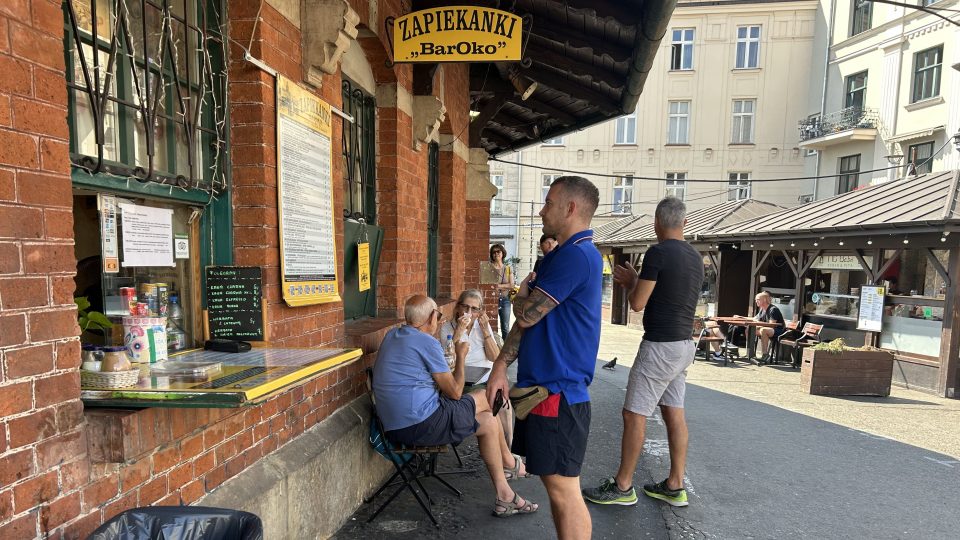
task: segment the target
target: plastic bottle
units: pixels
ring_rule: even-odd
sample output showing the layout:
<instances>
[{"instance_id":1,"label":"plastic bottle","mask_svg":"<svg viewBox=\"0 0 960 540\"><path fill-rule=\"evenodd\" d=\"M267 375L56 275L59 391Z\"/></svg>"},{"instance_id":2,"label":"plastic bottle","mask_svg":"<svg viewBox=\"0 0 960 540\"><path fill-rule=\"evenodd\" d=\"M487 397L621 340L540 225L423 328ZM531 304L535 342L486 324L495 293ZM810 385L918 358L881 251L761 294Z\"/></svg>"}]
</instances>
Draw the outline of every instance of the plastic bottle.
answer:
<instances>
[{"instance_id":1,"label":"plastic bottle","mask_svg":"<svg viewBox=\"0 0 960 540\"><path fill-rule=\"evenodd\" d=\"M174 352L186 348L186 337L185 333L182 329L182 319L183 315L179 300L179 294L176 292L171 292L169 296L169 308L166 331L167 338L168 352Z\"/></svg>"},{"instance_id":2,"label":"plastic bottle","mask_svg":"<svg viewBox=\"0 0 960 540\"><path fill-rule=\"evenodd\" d=\"M449 366L452 368L455 364L456 359L455 354L455 348L452 334L447 334L446 339L446 347L444 351L445 358Z\"/></svg>"}]
</instances>

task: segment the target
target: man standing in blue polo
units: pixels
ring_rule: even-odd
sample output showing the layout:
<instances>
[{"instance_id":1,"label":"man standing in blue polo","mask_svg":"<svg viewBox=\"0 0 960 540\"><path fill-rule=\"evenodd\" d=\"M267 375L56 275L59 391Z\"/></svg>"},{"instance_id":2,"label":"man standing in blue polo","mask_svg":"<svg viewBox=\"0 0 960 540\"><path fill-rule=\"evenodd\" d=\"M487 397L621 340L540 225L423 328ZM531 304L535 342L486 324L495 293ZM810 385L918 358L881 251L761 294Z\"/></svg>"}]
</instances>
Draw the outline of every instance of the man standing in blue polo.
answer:
<instances>
[{"instance_id":1,"label":"man standing in blue polo","mask_svg":"<svg viewBox=\"0 0 960 540\"><path fill-rule=\"evenodd\" d=\"M538 273L524 282L513 303L516 320L494 365L487 387L487 398L492 402L498 391L508 392L506 369L514 360L519 359L517 387L543 386L549 391L549 396L532 410L526 418L516 422L513 444L514 451L527 457L527 471L541 477L550 498L552 515L559 538L567 539L589 539L591 534L591 518L581 495L579 477L585 453L591 415L588 387L592 381L600 337L602 278L602 258L593 244L590 223L599 203L599 191L589 180L574 175L554 179L540 214L545 234L555 236L559 245L544 257Z\"/></svg>"}]
</instances>

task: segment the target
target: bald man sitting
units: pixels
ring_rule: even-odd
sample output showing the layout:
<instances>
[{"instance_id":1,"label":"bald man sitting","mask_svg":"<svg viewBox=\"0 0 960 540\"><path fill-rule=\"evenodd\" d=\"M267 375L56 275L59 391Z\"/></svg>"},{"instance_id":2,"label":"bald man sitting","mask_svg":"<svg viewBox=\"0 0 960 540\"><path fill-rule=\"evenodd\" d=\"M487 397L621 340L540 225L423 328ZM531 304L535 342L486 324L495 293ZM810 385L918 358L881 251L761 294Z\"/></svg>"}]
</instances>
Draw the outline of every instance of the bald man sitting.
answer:
<instances>
[{"instance_id":1,"label":"bald man sitting","mask_svg":"<svg viewBox=\"0 0 960 540\"><path fill-rule=\"evenodd\" d=\"M522 498L509 487L503 470L520 467L520 475L524 475L523 464L516 462L506 443L501 424L494 416L482 390L463 395L465 359L469 349L469 342L456 343L456 361L452 374L444 356L440 344L434 336L443 318L433 299L417 294L406 301L405 308L405 325L389 332L381 344L374 369L373 388L379 415L390 441L408 446L439 446L459 443L472 434L476 434L481 457L486 465L496 493L496 500L493 512L496 517L507 517L518 514L528 514L537 511L538 505Z\"/></svg>"}]
</instances>

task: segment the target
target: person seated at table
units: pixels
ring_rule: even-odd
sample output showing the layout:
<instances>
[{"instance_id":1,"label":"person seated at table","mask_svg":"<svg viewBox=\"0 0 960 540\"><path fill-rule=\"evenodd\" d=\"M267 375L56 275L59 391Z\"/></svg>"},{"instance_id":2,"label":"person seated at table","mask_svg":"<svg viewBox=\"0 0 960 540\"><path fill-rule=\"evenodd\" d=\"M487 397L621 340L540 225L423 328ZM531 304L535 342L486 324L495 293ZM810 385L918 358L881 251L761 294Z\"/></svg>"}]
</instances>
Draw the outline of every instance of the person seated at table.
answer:
<instances>
[{"instance_id":1,"label":"person seated at table","mask_svg":"<svg viewBox=\"0 0 960 540\"><path fill-rule=\"evenodd\" d=\"M715 360L723 360L724 357L721 348L721 343L725 343L727 338L721 329L719 324L717 322L710 320L705 320L704 325L708 335L704 337L716 337L725 341L721 342L715 341L710 341L709 344L712 350L712 358Z\"/></svg>"},{"instance_id":2,"label":"person seated at table","mask_svg":"<svg viewBox=\"0 0 960 540\"><path fill-rule=\"evenodd\" d=\"M465 362L470 346L466 341L455 343L455 365L451 373L439 343L434 337L443 318L433 299L422 295L416 295L406 300L404 312L405 324L389 332L382 341L374 367L373 388L379 417L383 424L386 438L394 443L409 446L440 446L459 443L476 433L480 451L496 493L496 499L493 512L498 518L536 512L540 506L521 497L507 484L504 469L517 469L520 476L525 475L525 465L517 462L506 443L500 422L491 414L491 408L482 389L463 396Z\"/></svg>"},{"instance_id":3,"label":"person seated at table","mask_svg":"<svg viewBox=\"0 0 960 540\"><path fill-rule=\"evenodd\" d=\"M776 323L777 327L756 327L756 335L761 339L761 349L762 355L759 363L768 363L770 360L770 346L771 340L776 341L785 329L785 321L781 312L777 306L773 305L771 296L768 292L764 291L756 295L755 302L759 310L755 319L762 322Z\"/></svg>"},{"instance_id":4,"label":"person seated at table","mask_svg":"<svg viewBox=\"0 0 960 540\"><path fill-rule=\"evenodd\" d=\"M469 289L462 292L458 298L454 313L454 321L444 321L437 336L443 349L447 351L447 336L452 336L453 342L467 341L470 345L464 365L491 369L500 350L491 327L488 316L484 309L482 293L476 289ZM498 415L508 446L512 444L513 426L513 416L510 408L503 407ZM506 471L508 480L521 476L518 470L510 469ZM486 382L488 375L475 382L478 387Z\"/></svg>"}]
</instances>

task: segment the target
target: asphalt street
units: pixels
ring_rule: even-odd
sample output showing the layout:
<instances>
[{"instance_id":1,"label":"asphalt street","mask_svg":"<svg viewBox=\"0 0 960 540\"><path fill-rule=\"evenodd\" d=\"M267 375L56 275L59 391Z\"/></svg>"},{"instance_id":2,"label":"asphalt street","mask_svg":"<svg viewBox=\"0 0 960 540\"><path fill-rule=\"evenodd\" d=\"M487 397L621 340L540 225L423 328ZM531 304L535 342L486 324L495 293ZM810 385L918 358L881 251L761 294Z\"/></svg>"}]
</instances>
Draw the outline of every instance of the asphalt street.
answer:
<instances>
[{"instance_id":1,"label":"asphalt street","mask_svg":"<svg viewBox=\"0 0 960 540\"><path fill-rule=\"evenodd\" d=\"M947 456L732 395L688 385L687 416L691 434L687 478L690 507L676 509L643 496L636 507L590 507L595 538L715 538L719 539L862 538L956 538L960 529L960 463ZM447 477L465 493L462 501L429 479L426 487L436 500L434 508L442 527L435 529L409 494L404 493L371 524L364 523L375 505L363 505L335 538L471 538L554 538L545 492L536 478L512 482L520 494L542 504L538 514L499 519L490 516L494 499L487 475L476 472ZM590 485L615 472L618 463L621 428L620 412L629 368L620 366L614 371L602 370L599 363L592 388L593 421L582 483ZM658 416L648 421L647 440L635 481L637 485L665 478L669 466L665 430ZM459 448L467 469L482 469L473 438ZM458 470L453 455L443 456L440 469L447 471Z\"/></svg>"}]
</instances>

